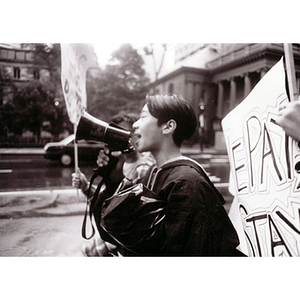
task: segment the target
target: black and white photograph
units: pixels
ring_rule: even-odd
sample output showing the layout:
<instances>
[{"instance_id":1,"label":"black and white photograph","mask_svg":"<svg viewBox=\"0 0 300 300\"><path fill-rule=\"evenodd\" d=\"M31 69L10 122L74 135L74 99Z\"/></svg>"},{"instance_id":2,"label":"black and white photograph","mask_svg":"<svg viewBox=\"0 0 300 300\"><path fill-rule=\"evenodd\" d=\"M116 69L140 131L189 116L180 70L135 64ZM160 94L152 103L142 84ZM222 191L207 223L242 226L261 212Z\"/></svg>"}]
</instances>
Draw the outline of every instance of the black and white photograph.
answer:
<instances>
[{"instance_id":1,"label":"black and white photograph","mask_svg":"<svg viewBox=\"0 0 300 300\"><path fill-rule=\"evenodd\" d=\"M254 34L255 26L242 28L243 16L237 13L235 19L219 18L203 19L190 8L193 19L190 26L172 14L171 6L164 23L164 14L151 9L134 10L134 2L102 7L91 2L85 3L87 12L77 7L78 17L72 14L70 3L65 12L59 9L60 3L54 2L48 14L33 21L34 13L28 16L28 26L13 28L0 39L0 258L4 268L4 279L13 278L16 267L21 271L18 278L33 274L38 283L32 288L33 298L90 297L93 289L103 290L103 297L139 299L200 297L205 295L194 290L201 281L204 294L210 299L217 299L222 288L231 290L226 296L238 299L250 296L233 290L236 285L247 289L251 271L257 274L252 285L263 289L268 282L259 268L268 269L273 282L279 280L280 266L289 272L285 263L300 256L300 49L299 36L275 35L280 25L276 20L270 36ZM47 282L57 286L49 293L39 294L39 287L48 287ZM166 286L174 286L171 292L159 291L166 276L169 280ZM70 295L66 286L79 287L82 281L83 289ZM263 13L251 9L253 22L263 17ZM277 293L265 294L289 297L291 290L284 290ZM238 30L228 38L221 33ZM26 294L30 291L28 282L23 284ZM217 287L223 277L230 280ZM125 8L130 9L127 18ZM59 296L59 286L63 291Z\"/></svg>"}]
</instances>

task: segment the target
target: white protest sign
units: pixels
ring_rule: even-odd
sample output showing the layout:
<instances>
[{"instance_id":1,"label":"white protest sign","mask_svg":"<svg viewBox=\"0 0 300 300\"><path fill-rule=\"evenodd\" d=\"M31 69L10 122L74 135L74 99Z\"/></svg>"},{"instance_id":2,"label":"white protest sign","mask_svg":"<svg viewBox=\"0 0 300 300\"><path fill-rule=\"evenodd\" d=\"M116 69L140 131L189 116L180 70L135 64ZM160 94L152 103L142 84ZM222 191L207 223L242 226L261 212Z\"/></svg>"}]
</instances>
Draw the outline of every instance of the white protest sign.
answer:
<instances>
[{"instance_id":1,"label":"white protest sign","mask_svg":"<svg viewBox=\"0 0 300 300\"><path fill-rule=\"evenodd\" d=\"M226 116L222 121L222 125L230 162L232 184L234 189L243 228L243 232L247 247L248 256L300 256L300 175L297 171L300 159L300 149L297 142L286 136L285 132L275 123L278 113L278 105L288 102L285 86L285 76L282 58L261 80L254 88L247 98Z\"/></svg>"},{"instance_id":2,"label":"white protest sign","mask_svg":"<svg viewBox=\"0 0 300 300\"><path fill-rule=\"evenodd\" d=\"M86 72L89 67L97 66L97 59L91 44L69 44L63 43L65 44L61 44L61 77L63 92L69 117L70 121L74 124L77 125L82 114L83 110L85 110L87 105L86 92Z\"/></svg>"}]
</instances>

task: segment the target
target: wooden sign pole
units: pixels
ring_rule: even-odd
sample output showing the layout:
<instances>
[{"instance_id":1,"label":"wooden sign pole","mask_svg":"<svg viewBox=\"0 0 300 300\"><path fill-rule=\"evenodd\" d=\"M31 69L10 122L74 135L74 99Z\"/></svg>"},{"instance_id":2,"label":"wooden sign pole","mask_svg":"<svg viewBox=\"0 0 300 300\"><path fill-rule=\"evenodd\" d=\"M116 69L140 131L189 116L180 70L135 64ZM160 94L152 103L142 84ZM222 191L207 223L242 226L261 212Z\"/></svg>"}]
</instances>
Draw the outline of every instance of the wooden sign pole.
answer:
<instances>
[{"instance_id":1,"label":"wooden sign pole","mask_svg":"<svg viewBox=\"0 0 300 300\"><path fill-rule=\"evenodd\" d=\"M298 99L298 94L296 81L295 68L294 61L292 44L289 44L285 43L284 46L284 52L286 65L288 81L288 85L290 97L290 101L294 101Z\"/></svg>"},{"instance_id":2,"label":"wooden sign pole","mask_svg":"<svg viewBox=\"0 0 300 300\"><path fill-rule=\"evenodd\" d=\"M76 138L75 138L74 139L74 159L75 169L75 173L79 173L78 154L78 145L76 141ZM76 137L77 128L77 124L74 124L74 131L75 137ZM77 190L77 202L79 202L79 196L78 187Z\"/></svg>"}]
</instances>

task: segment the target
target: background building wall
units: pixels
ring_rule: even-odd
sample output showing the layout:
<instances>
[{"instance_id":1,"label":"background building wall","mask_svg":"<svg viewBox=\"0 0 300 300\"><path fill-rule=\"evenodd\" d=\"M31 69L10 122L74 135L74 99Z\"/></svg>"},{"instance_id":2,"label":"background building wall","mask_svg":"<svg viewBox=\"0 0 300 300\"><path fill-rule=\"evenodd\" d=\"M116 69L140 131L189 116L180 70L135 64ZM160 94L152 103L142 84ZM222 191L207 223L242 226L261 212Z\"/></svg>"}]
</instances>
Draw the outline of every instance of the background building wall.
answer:
<instances>
[{"instance_id":1,"label":"background building wall","mask_svg":"<svg viewBox=\"0 0 300 300\"><path fill-rule=\"evenodd\" d=\"M49 76L49 72L42 68L38 68L34 67L33 62L33 52L30 50L21 48L21 44L0 44L0 67L2 75L8 76L8 79L17 87L19 87L26 83L30 81L39 80L45 78ZM3 86L2 96L3 94L2 104L4 104L11 100L12 96L12 88L9 86Z\"/></svg>"},{"instance_id":2,"label":"background building wall","mask_svg":"<svg viewBox=\"0 0 300 300\"><path fill-rule=\"evenodd\" d=\"M198 117L204 115L204 130L209 144L214 145L218 139L218 148L222 144L220 135L221 127L220 122L228 113L244 100L261 78L280 60L284 53L282 44L251 43L253 44L193 44L195 45L183 44L173 45L173 57L174 61L168 72L166 70L166 65L160 77L152 85L152 87L159 87L159 92L168 92L167 87L171 81L174 85L174 93L178 93L183 95L192 101ZM300 89L300 44L293 44L294 56L298 89ZM205 109L202 113L199 109L199 103L204 102ZM168 55L170 51L165 54ZM170 60L168 62L170 66Z\"/></svg>"}]
</instances>

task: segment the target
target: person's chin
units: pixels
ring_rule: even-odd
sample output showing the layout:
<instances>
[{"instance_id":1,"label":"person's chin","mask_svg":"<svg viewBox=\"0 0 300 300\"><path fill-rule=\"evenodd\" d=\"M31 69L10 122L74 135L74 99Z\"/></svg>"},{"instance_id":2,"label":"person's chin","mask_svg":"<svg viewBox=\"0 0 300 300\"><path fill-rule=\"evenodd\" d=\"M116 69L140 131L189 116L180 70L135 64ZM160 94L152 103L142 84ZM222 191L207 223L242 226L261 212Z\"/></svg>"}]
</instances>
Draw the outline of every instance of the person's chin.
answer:
<instances>
[{"instance_id":1,"label":"person's chin","mask_svg":"<svg viewBox=\"0 0 300 300\"><path fill-rule=\"evenodd\" d=\"M144 152L143 148L139 146L137 146L136 149L139 153Z\"/></svg>"},{"instance_id":2,"label":"person's chin","mask_svg":"<svg viewBox=\"0 0 300 300\"><path fill-rule=\"evenodd\" d=\"M139 142L136 148L137 151L141 153L147 151L145 148L146 147L142 147L144 146L140 143Z\"/></svg>"}]
</instances>

